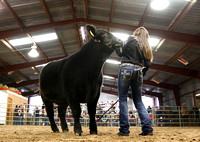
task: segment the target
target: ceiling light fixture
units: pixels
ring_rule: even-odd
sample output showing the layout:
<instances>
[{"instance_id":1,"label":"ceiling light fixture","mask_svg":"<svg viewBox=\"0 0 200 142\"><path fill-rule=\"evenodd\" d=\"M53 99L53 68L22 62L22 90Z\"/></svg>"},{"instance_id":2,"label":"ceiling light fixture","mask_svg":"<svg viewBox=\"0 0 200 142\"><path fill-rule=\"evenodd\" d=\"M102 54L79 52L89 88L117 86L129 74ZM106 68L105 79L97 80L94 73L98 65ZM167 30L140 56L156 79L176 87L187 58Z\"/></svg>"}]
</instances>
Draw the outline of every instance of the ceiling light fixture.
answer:
<instances>
[{"instance_id":1,"label":"ceiling light fixture","mask_svg":"<svg viewBox=\"0 0 200 142\"><path fill-rule=\"evenodd\" d=\"M177 59L179 60L178 61L185 65L189 64L188 63L188 61L187 61L181 57Z\"/></svg>"},{"instance_id":2,"label":"ceiling light fixture","mask_svg":"<svg viewBox=\"0 0 200 142\"><path fill-rule=\"evenodd\" d=\"M36 49L37 49L37 46L33 45L31 48L31 51L27 54L31 57L35 57L39 56L39 54Z\"/></svg>"},{"instance_id":3,"label":"ceiling light fixture","mask_svg":"<svg viewBox=\"0 0 200 142\"><path fill-rule=\"evenodd\" d=\"M152 0L151 4L151 8L155 10L162 10L168 7L169 3L169 1L167 0Z\"/></svg>"},{"instance_id":4,"label":"ceiling light fixture","mask_svg":"<svg viewBox=\"0 0 200 142\"><path fill-rule=\"evenodd\" d=\"M200 96L200 93L199 93L197 94L196 95L196 96Z\"/></svg>"},{"instance_id":5,"label":"ceiling light fixture","mask_svg":"<svg viewBox=\"0 0 200 142\"><path fill-rule=\"evenodd\" d=\"M58 39L57 34L55 33L47 33L49 34L45 34L34 36L33 37L34 41L37 42L41 42L53 40Z\"/></svg>"},{"instance_id":6,"label":"ceiling light fixture","mask_svg":"<svg viewBox=\"0 0 200 142\"><path fill-rule=\"evenodd\" d=\"M153 81L154 82L157 84L161 83L160 82L160 79L158 78L154 78Z\"/></svg>"},{"instance_id":7,"label":"ceiling light fixture","mask_svg":"<svg viewBox=\"0 0 200 142\"><path fill-rule=\"evenodd\" d=\"M150 45L150 46L154 47L157 46L160 40L160 39L154 37L150 37L148 41Z\"/></svg>"},{"instance_id":8,"label":"ceiling light fixture","mask_svg":"<svg viewBox=\"0 0 200 142\"><path fill-rule=\"evenodd\" d=\"M55 33L50 33L46 34L39 35L35 36L32 36L32 37L37 44L37 42L41 42L48 41L58 39L57 34ZM16 46L29 44L33 44L32 40L28 37L24 37L26 38L22 38L9 40L9 42L12 46Z\"/></svg>"},{"instance_id":9,"label":"ceiling light fixture","mask_svg":"<svg viewBox=\"0 0 200 142\"><path fill-rule=\"evenodd\" d=\"M108 59L105 61L108 63L115 64L119 65L117 64L121 64L121 62L119 61Z\"/></svg>"},{"instance_id":10,"label":"ceiling light fixture","mask_svg":"<svg viewBox=\"0 0 200 142\"><path fill-rule=\"evenodd\" d=\"M45 64L38 65L35 67L43 67L47 65L49 63L45 63Z\"/></svg>"},{"instance_id":11,"label":"ceiling light fixture","mask_svg":"<svg viewBox=\"0 0 200 142\"><path fill-rule=\"evenodd\" d=\"M104 78L109 79L115 79L115 78L107 75L103 75Z\"/></svg>"}]
</instances>

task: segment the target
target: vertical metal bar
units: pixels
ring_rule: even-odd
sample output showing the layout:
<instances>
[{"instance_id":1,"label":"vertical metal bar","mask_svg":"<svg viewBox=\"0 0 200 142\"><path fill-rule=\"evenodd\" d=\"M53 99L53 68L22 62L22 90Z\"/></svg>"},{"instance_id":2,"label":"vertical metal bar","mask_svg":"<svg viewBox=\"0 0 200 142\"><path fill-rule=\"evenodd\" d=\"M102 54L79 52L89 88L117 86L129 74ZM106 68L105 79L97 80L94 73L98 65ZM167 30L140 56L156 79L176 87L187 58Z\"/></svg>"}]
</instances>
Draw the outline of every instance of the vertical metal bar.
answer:
<instances>
[{"instance_id":1,"label":"vertical metal bar","mask_svg":"<svg viewBox=\"0 0 200 142\"><path fill-rule=\"evenodd\" d=\"M182 107L178 106L179 116L179 121L180 125L179 123L180 127L182 126L181 119L181 108Z\"/></svg>"}]
</instances>

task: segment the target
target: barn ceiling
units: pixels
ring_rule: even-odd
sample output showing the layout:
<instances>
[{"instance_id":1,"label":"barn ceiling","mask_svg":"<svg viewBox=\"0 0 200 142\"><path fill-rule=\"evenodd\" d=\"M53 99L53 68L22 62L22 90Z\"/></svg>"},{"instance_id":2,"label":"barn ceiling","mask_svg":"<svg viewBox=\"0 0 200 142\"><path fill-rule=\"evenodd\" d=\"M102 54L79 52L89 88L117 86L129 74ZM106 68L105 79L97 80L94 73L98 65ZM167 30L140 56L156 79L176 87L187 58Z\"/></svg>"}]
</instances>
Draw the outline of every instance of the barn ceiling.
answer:
<instances>
[{"instance_id":1,"label":"barn ceiling","mask_svg":"<svg viewBox=\"0 0 200 142\"><path fill-rule=\"evenodd\" d=\"M82 35L79 28L88 24L93 24L98 28L102 28L112 32L120 32L132 35L132 31L139 26L144 26L150 31L150 36L159 38L159 43L153 47L154 56L154 60L150 69L144 78L143 93L149 95L157 96L161 95L168 90L173 90L183 83L192 79L199 79L200 69L200 9L200 0L169 0L169 5L165 10L159 11L153 10L150 5L151 0L63 0L0 0L0 83L8 85L10 87L15 87L22 91L24 96L29 96L39 94L39 88L38 84L40 71L42 67L38 66L48 62L68 56L78 51L83 45ZM111 94L117 94L117 76L120 65L105 63L103 70L103 74L113 78L104 78L102 91ZM49 33L55 33L59 37L54 40L42 42L37 42L34 37ZM31 42L24 45L13 46L10 41L20 38L29 38ZM36 44L39 52L39 56L35 58L29 57L28 54L33 44ZM187 65L181 64L177 59L180 57L188 61ZM110 58L119 61L121 60L114 52ZM154 79L159 80L160 84L154 83Z\"/></svg>"}]
</instances>

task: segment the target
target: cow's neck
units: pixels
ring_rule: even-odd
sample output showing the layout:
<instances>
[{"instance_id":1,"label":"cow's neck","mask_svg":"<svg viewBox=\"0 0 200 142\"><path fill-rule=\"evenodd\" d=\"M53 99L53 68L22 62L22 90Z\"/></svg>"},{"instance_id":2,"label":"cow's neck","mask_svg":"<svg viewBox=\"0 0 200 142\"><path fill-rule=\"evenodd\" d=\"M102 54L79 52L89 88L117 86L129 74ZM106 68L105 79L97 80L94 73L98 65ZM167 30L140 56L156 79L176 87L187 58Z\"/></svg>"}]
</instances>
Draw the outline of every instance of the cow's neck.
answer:
<instances>
[{"instance_id":1,"label":"cow's neck","mask_svg":"<svg viewBox=\"0 0 200 142\"><path fill-rule=\"evenodd\" d=\"M81 52L86 52L84 53L88 56L86 56L86 60L88 61L90 65L90 69L95 70L97 73L98 75L98 72L101 72L101 69L104 63L109 57L112 54L113 50L108 47L107 47L101 43L98 43L93 40L90 40L83 48L82 46Z\"/></svg>"}]
</instances>

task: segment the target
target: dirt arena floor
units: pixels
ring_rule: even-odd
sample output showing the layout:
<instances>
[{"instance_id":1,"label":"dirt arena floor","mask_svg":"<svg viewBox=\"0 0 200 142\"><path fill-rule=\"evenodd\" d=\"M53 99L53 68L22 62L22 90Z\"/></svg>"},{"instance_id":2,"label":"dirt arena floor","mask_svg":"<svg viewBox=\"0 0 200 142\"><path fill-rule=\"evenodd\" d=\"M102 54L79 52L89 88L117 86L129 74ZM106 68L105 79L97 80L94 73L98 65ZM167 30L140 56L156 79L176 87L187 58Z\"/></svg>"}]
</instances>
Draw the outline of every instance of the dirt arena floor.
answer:
<instances>
[{"instance_id":1,"label":"dirt arena floor","mask_svg":"<svg viewBox=\"0 0 200 142\"><path fill-rule=\"evenodd\" d=\"M89 132L89 128L87 127L82 127L83 131L83 136L75 136L73 132L73 127L69 127L70 131L66 133L52 133L49 126L0 126L0 142L24 142L22 141L28 142L33 141L42 142L46 141L51 142L56 142L54 141L62 142L66 141L73 142L107 142L158 142L200 142L200 127L154 127L154 135L152 136L141 136L137 135L141 132L141 127L131 127L130 130L130 136L117 136L116 134L118 131L118 127L98 127L98 135L90 135Z\"/></svg>"}]
</instances>

